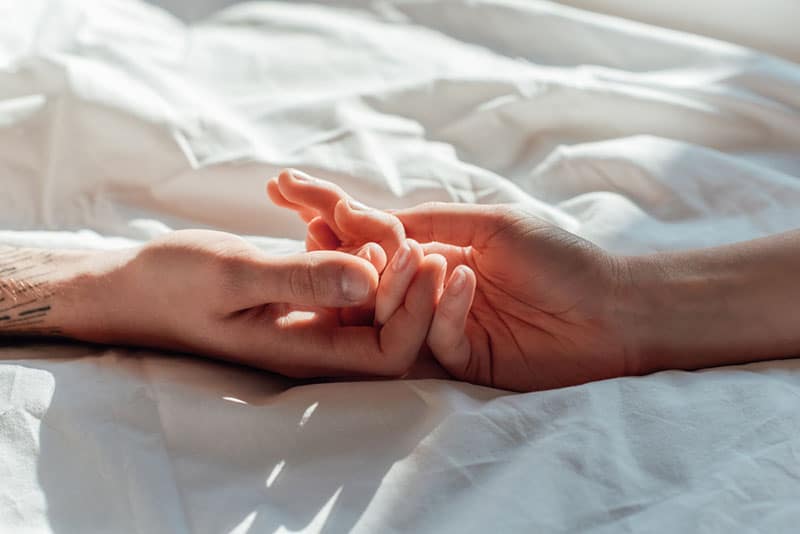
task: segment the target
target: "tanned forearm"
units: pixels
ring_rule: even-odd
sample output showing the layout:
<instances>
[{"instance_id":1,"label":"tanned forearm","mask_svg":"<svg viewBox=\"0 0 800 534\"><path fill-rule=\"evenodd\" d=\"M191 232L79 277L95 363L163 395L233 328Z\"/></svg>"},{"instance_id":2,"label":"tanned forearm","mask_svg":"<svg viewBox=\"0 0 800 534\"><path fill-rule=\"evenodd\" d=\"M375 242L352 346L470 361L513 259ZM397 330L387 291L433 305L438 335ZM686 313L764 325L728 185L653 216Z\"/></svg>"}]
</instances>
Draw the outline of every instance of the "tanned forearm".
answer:
<instances>
[{"instance_id":1,"label":"tanned forearm","mask_svg":"<svg viewBox=\"0 0 800 534\"><path fill-rule=\"evenodd\" d=\"M692 369L800 356L800 230L721 247L674 253L664 253L626 259L631 282L621 308L633 317L631 332L635 336L644 373L667 369Z\"/></svg>"}]
</instances>

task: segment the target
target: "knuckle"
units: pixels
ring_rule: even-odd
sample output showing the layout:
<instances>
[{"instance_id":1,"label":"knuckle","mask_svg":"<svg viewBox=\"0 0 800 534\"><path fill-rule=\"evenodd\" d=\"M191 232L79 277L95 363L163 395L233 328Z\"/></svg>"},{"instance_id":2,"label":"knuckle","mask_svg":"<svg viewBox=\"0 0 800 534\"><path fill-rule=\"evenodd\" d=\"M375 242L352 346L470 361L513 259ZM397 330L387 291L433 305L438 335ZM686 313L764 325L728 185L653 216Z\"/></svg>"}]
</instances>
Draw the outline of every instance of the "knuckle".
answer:
<instances>
[{"instance_id":1,"label":"knuckle","mask_svg":"<svg viewBox=\"0 0 800 534\"><path fill-rule=\"evenodd\" d=\"M334 285L331 280L338 277L331 276L331 269L327 269L316 271L316 274L313 268L310 274L312 291L315 301L327 300L335 294Z\"/></svg>"},{"instance_id":2,"label":"knuckle","mask_svg":"<svg viewBox=\"0 0 800 534\"><path fill-rule=\"evenodd\" d=\"M399 218L393 215L390 215L389 223L388 228L390 234L401 239L405 237L405 229L402 223Z\"/></svg>"},{"instance_id":3,"label":"knuckle","mask_svg":"<svg viewBox=\"0 0 800 534\"><path fill-rule=\"evenodd\" d=\"M289 277L289 288L292 295L298 297L310 296L316 301L318 297L316 284L314 280L312 263L306 263L293 268Z\"/></svg>"},{"instance_id":4,"label":"knuckle","mask_svg":"<svg viewBox=\"0 0 800 534\"><path fill-rule=\"evenodd\" d=\"M314 302L325 302L338 295L339 291L338 281L341 277L343 266L323 265L315 258L309 258L306 262L296 267L290 274L289 281L291 294L297 297L309 297Z\"/></svg>"}]
</instances>

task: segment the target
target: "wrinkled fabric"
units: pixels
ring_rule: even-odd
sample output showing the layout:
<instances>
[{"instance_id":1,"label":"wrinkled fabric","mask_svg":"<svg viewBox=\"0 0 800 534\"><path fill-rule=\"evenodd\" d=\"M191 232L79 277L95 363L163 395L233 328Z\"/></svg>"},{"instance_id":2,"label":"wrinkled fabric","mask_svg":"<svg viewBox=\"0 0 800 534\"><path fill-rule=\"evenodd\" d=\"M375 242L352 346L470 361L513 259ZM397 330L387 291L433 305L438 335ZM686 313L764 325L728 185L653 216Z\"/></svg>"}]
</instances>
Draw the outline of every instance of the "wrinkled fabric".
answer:
<instances>
[{"instance_id":1,"label":"wrinkled fabric","mask_svg":"<svg viewBox=\"0 0 800 534\"><path fill-rule=\"evenodd\" d=\"M366 203L396 208L433 200L487 203L526 202L535 213L616 253L633 254L735 242L800 227L800 65L800 49L779 32L800 15L797 3L770 0L745 22L740 8L710 10L710 0L689 21L680 2L649 14L620 2L509 0L403 0L242 4L189 26L156 7L128 0L0 2L0 242L45 247L108 249L132 246L177 228L206 227L240 233L277 255L302 248L302 221L268 204L264 181L283 166L295 166L335 181ZM305 383L227 364L153 351L46 343L0 347L0 532L49 533L394 532L794 532L800 518L800 364L794 360L611 380L546 392L517 394L442 379Z\"/></svg>"}]
</instances>

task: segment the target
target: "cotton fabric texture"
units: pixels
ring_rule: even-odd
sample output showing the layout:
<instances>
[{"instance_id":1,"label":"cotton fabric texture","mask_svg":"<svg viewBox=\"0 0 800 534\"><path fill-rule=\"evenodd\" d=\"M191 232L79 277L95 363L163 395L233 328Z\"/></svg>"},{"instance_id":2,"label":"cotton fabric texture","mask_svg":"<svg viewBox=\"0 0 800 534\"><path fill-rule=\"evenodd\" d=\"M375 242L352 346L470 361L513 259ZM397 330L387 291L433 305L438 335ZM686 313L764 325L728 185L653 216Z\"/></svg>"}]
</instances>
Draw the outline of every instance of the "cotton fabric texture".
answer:
<instances>
[{"instance_id":1,"label":"cotton fabric texture","mask_svg":"<svg viewBox=\"0 0 800 534\"><path fill-rule=\"evenodd\" d=\"M485 203L527 201L539 215L614 252L634 254L729 243L800 227L800 65L800 49L777 34L800 15L795 2L675 2L644 14L646 3L494 0L271 2L238 5L190 25L151 5L131 1L5 1L0 9L0 242L45 247L110 249L134 245L178 228L209 227L243 234L274 254L301 249L304 226L294 215L269 205L263 191L265 180L288 165L334 180L365 203L396 208L433 200ZM604 381L547 392L518 394L434 378L374 382L298 383L269 373L154 351L51 343L0 347L0 531L20 533L469 532L795 532L800 521L800 364L795 360Z\"/></svg>"}]
</instances>

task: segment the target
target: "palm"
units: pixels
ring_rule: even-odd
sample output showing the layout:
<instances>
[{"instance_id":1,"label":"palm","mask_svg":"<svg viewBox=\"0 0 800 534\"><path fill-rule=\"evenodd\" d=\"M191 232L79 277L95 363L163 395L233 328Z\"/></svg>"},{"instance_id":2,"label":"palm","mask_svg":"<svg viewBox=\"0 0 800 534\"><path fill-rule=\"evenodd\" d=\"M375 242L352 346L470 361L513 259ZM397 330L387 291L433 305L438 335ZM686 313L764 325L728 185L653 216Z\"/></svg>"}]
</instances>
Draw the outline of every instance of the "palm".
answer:
<instances>
[{"instance_id":1,"label":"palm","mask_svg":"<svg viewBox=\"0 0 800 534\"><path fill-rule=\"evenodd\" d=\"M620 375L620 366L624 367L624 353L613 340L617 338L599 318L607 316L602 312L613 274L599 249L569 233L523 214L517 221L507 225L478 247L452 247L449 261L456 261L458 256L475 271L477 279L476 295L468 318L466 332L472 351L470 368L465 369L465 378L471 381L522 390L547 388Z\"/></svg>"}]
</instances>

